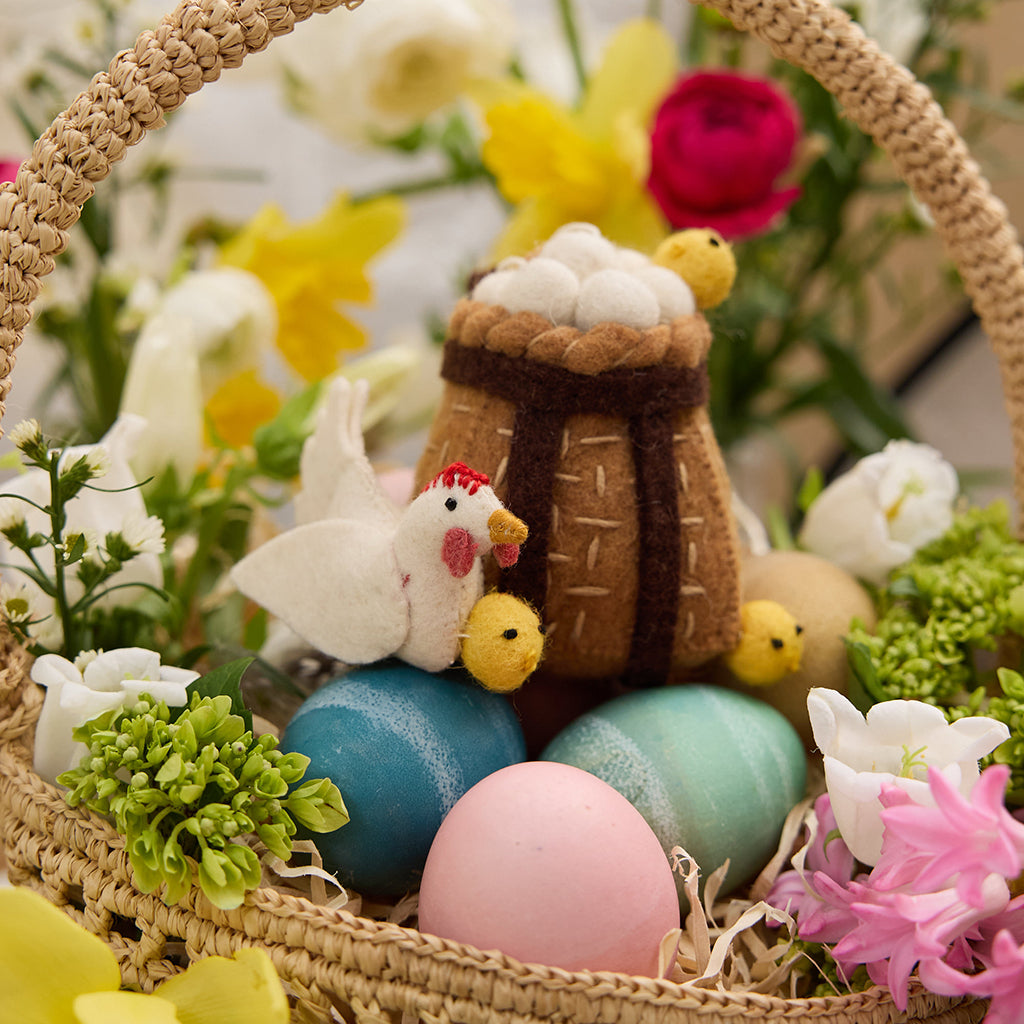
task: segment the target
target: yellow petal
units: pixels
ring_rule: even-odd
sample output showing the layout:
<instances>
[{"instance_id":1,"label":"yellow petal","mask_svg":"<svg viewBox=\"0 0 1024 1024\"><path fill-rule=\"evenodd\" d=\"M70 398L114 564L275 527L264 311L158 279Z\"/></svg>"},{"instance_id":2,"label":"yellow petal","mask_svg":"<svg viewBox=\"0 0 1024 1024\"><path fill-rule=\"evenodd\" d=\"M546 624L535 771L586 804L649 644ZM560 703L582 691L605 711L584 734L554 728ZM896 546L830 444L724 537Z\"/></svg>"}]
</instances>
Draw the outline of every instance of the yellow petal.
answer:
<instances>
[{"instance_id":1,"label":"yellow petal","mask_svg":"<svg viewBox=\"0 0 1024 1024\"><path fill-rule=\"evenodd\" d=\"M592 76L577 119L580 130L595 139L611 141L618 122L625 116L645 126L657 104L669 89L678 71L678 60L674 43L660 23L652 19L640 18L623 23L609 43L599 66Z\"/></svg>"},{"instance_id":2,"label":"yellow petal","mask_svg":"<svg viewBox=\"0 0 1024 1024\"><path fill-rule=\"evenodd\" d=\"M215 391L206 406L206 413L213 431L230 447L240 447L249 443L256 428L272 419L281 408L281 399L278 393L260 380L255 370L250 370L230 378Z\"/></svg>"},{"instance_id":3,"label":"yellow petal","mask_svg":"<svg viewBox=\"0 0 1024 1024\"><path fill-rule=\"evenodd\" d=\"M354 322L337 311L334 304L312 296L307 299L300 295L294 304L287 307L289 315L282 319L277 345L285 359L306 381L312 382L334 373L339 367L339 353L362 347L366 340L365 332Z\"/></svg>"},{"instance_id":4,"label":"yellow petal","mask_svg":"<svg viewBox=\"0 0 1024 1024\"><path fill-rule=\"evenodd\" d=\"M0 1005L3 1021L43 1024L70 1024L74 1020L72 1008L75 997L85 993L117 990L120 985L120 973L114 953L97 937L86 931L37 893L21 888L0 888Z\"/></svg>"},{"instance_id":5,"label":"yellow petal","mask_svg":"<svg viewBox=\"0 0 1024 1024\"><path fill-rule=\"evenodd\" d=\"M537 198L527 200L519 204L508 219L491 252L492 259L496 262L510 255L525 255L549 237L557 228L574 218L559 205L548 200Z\"/></svg>"},{"instance_id":6,"label":"yellow petal","mask_svg":"<svg viewBox=\"0 0 1024 1024\"><path fill-rule=\"evenodd\" d=\"M607 172L602 153L576 129L569 115L553 101L537 92L512 103L499 103L486 111L486 118L489 134L481 149L482 162L495 174L501 193L512 202L517 203L532 197L551 196L567 208L568 219L585 219L592 210L599 208L607 198Z\"/></svg>"},{"instance_id":7,"label":"yellow petal","mask_svg":"<svg viewBox=\"0 0 1024 1024\"><path fill-rule=\"evenodd\" d=\"M595 222L605 236L620 245L636 249L650 256L671 230L653 199L639 187L629 190L622 190L616 197L616 201L608 207Z\"/></svg>"},{"instance_id":8,"label":"yellow petal","mask_svg":"<svg viewBox=\"0 0 1024 1024\"><path fill-rule=\"evenodd\" d=\"M175 1004L180 1024L288 1024L289 1011L286 996L269 956L261 950L245 948L238 951L231 960L219 957L211 957L193 964L187 971L169 980L158 989L158 996Z\"/></svg>"},{"instance_id":9,"label":"yellow petal","mask_svg":"<svg viewBox=\"0 0 1024 1024\"><path fill-rule=\"evenodd\" d=\"M74 1003L74 1015L79 1024L181 1024L174 1005L158 996L131 992L102 992L79 996Z\"/></svg>"}]
</instances>

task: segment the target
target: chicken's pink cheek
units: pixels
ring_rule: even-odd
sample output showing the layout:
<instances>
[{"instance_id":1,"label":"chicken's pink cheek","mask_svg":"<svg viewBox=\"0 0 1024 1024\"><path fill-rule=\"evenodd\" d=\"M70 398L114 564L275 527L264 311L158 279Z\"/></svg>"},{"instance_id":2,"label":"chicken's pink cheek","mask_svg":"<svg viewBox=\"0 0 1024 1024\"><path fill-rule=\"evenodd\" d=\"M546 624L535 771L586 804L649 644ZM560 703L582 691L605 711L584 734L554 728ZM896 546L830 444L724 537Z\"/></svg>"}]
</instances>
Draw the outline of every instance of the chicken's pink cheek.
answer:
<instances>
[{"instance_id":1,"label":"chicken's pink cheek","mask_svg":"<svg viewBox=\"0 0 1024 1024\"><path fill-rule=\"evenodd\" d=\"M467 530L460 528L452 528L445 533L442 545L442 559L452 576L458 578L463 578L471 571L478 547L472 536Z\"/></svg>"}]
</instances>

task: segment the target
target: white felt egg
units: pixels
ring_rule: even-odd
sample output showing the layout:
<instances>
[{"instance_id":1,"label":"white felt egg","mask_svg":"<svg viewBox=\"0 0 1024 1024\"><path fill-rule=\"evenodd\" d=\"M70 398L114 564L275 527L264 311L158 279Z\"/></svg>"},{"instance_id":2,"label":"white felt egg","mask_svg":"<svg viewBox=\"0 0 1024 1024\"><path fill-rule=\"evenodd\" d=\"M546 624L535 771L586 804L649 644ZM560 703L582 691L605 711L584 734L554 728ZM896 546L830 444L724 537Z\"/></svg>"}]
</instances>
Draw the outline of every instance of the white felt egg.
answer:
<instances>
[{"instance_id":1,"label":"white felt egg","mask_svg":"<svg viewBox=\"0 0 1024 1024\"><path fill-rule=\"evenodd\" d=\"M594 225L577 223L564 226L554 233L541 248L540 255L560 262L573 271L581 280L598 271L616 266L619 258L619 251L616 246L604 237Z\"/></svg>"},{"instance_id":2,"label":"white felt egg","mask_svg":"<svg viewBox=\"0 0 1024 1024\"><path fill-rule=\"evenodd\" d=\"M473 300L494 305L504 305L504 297L506 286L512 275L511 271L494 270L479 280L473 289L471 296Z\"/></svg>"},{"instance_id":3,"label":"white felt egg","mask_svg":"<svg viewBox=\"0 0 1024 1024\"><path fill-rule=\"evenodd\" d=\"M692 290L678 274L664 267L650 264L633 272L634 276L652 290L658 300L660 312L660 322L666 323L680 316L691 315L696 312L696 302Z\"/></svg>"},{"instance_id":4,"label":"white felt egg","mask_svg":"<svg viewBox=\"0 0 1024 1024\"><path fill-rule=\"evenodd\" d=\"M637 250L628 248L621 248L618 253L615 268L634 274L643 269L653 265L649 257Z\"/></svg>"},{"instance_id":5,"label":"white felt egg","mask_svg":"<svg viewBox=\"0 0 1024 1024\"><path fill-rule=\"evenodd\" d=\"M567 267L558 261L540 256L526 262L517 269L498 272L507 279L501 285L501 304L512 313L525 312L537 313L557 324L571 324L580 287L578 277Z\"/></svg>"},{"instance_id":6,"label":"white felt egg","mask_svg":"<svg viewBox=\"0 0 1024 1024\"><path fill-rule=\"evenodd\" d=\"M636 329L648 328L658 323L660 314L658 299L652 289L635 276L616 269L605 269L590 275L581 285L575 313L575 323L582 330L589 330L597 324L606 321L617 322Z\"/></svg>"}]
</instances>

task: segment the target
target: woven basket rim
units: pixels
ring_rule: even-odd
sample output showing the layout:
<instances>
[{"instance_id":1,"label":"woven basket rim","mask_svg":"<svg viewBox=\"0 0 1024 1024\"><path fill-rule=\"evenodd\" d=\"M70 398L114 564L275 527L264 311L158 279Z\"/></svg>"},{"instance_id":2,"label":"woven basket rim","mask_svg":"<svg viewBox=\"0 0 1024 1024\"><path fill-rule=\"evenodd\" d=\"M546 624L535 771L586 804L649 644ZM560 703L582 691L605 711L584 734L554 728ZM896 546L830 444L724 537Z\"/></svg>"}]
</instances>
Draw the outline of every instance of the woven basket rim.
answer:
<instances>
[{"instance_id":1,"label":"woven basket rim","mask_svg":"<svg viewBox=\"0 0 1024 1024\"><path fill-rule=\"evenodd\" d=\"M121 52L41 137L13 183L0 184L0 411L10 387L10 371L41 282L67 244L68 233L97 184L127 152L193 92L314 13L358 5L362 0L184 0L155 30L142 33L134 48ZM963 280L999 360L1014 441L1016 493L1024 507L1024 256L1005 214L957 134L922 85L869 42L847 16L822 0L705 0L709 5L766 43L776 56L808 71L838 98L847 116L880 144L917 197L931 209L940 235ZM570 972L526 964L393 924L324 908L298 897L259 889L238 912L219 911L192 894L196 914L215 926L254 909L269 916L306 916L329 929L365 930L427 962L446 957L479 972L501 976L550 996L552 992L587 993L599 1002L627 994L646 1005L672 1009L727 1008L731 1017L750 1007L760 1016L841 1016L844 1012L893 1006L888 989L876 987L861 993L791 999L755 993L731 992L604 972ZM101 818L65 808L60 793L32 773L25 733L31 727L33 687L21 655L14 655L0 671L16 678L6 691L0 677L0 770L0 811L9 817L15 799L37 816L56 806L61 829L83 829L83 852L102 842L106 855L125 857L122 838ZM357 1019L381 1020L386 981L382 979ZM912 1005L925 1012L961 1005L914 989ZM565 1012L512 1009L502 1019L565 1019ZM3 835L8 847L26 838L23 820ZM592 1010L593 1020L618 1020L613 1012ZM216 935L203 950L220 951Z\"/></svg>"}]
</instances>

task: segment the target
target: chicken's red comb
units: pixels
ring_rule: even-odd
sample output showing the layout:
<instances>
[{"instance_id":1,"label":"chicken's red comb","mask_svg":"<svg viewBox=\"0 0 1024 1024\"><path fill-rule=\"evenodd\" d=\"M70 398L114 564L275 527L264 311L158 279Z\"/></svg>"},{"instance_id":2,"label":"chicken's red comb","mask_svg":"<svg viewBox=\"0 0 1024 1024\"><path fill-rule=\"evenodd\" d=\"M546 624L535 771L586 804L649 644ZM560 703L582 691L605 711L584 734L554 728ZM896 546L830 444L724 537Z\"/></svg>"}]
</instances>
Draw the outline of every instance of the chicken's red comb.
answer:
<instances>
[{"instance_id":1,"label":"chicken's red comb","mask_svg":"<svg viewBox=\"0 0 1024 1024\"><path fill-rule=\"evenodd\" d=\"M424 491L428 490L439 483L448 488L458 485L468 490L470 495L474 495L481 485L488 486L490 482L488 475L470 468L460 461L451 464L439 473L425 486Z\"/></svg>"}]
</instances>

